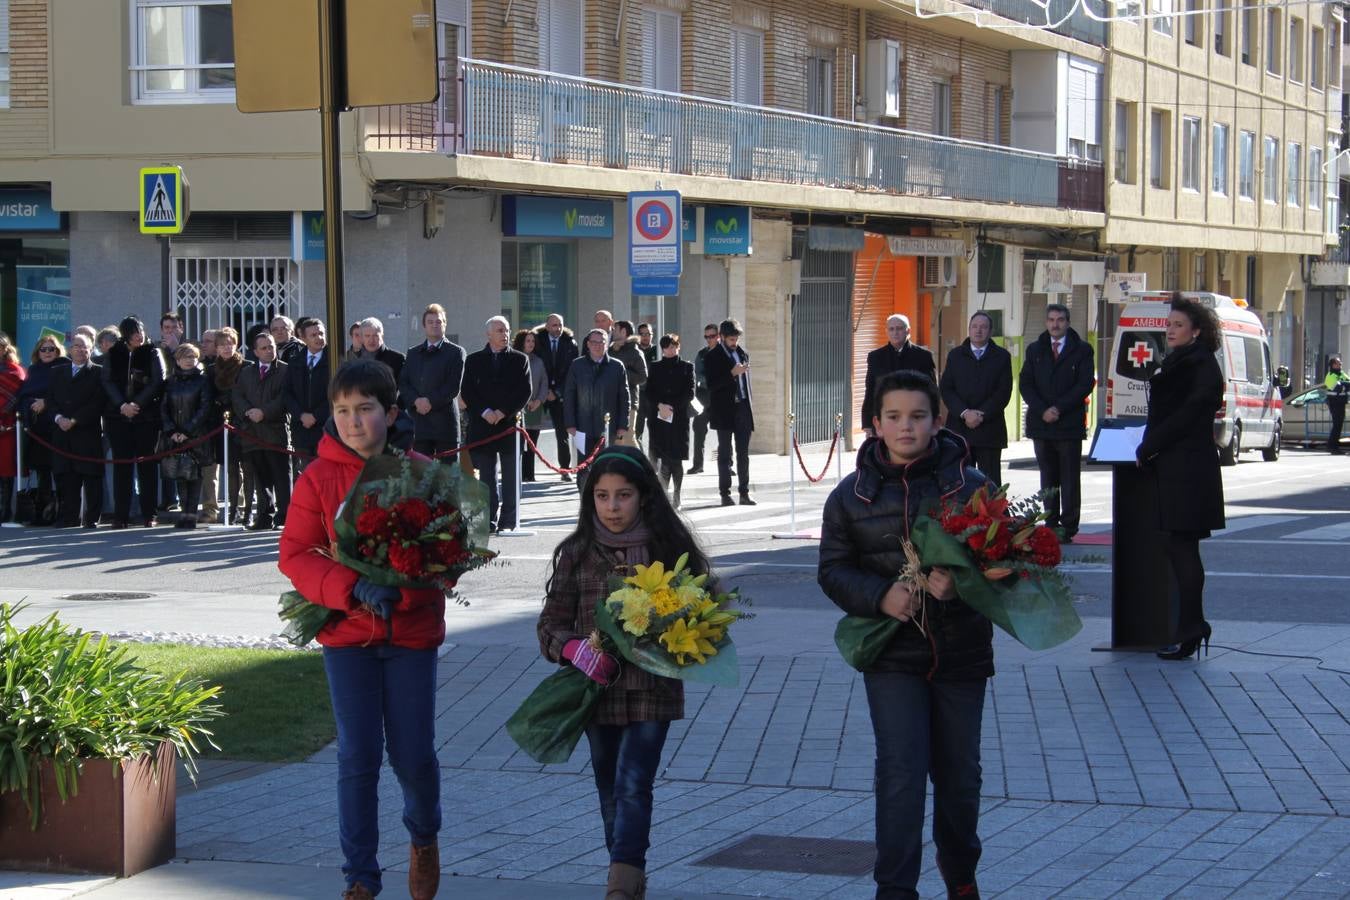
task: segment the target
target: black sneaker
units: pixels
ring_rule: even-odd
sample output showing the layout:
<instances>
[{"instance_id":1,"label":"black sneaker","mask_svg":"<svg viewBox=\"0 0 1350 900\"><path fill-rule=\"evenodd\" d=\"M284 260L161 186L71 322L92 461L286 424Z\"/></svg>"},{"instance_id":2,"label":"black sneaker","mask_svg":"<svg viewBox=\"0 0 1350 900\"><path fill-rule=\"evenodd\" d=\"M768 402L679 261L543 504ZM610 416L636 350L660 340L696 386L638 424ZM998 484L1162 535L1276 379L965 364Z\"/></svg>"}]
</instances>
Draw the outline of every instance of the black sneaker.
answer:
<instances>
[{"instance_id":1,"label":"black sneaker","mask_svg":"<svg viewBox=\"0 0 1350 900\"><path fill-rule=\"evenodd\" d=\"M702 466L696 466L686 471L685 475L690 475L703 474L704 470Z\"/></svg>"},{"instance_id":2,"label":"black sneaker","mask_svg":"<svg viewBox=\"0 0 1350 900\"><path fill-rule=\"evenodd\" d=\"M723 495L721 499L721 506L726 507L737 505L730 495Z\"/></svg>"}]
</instances>

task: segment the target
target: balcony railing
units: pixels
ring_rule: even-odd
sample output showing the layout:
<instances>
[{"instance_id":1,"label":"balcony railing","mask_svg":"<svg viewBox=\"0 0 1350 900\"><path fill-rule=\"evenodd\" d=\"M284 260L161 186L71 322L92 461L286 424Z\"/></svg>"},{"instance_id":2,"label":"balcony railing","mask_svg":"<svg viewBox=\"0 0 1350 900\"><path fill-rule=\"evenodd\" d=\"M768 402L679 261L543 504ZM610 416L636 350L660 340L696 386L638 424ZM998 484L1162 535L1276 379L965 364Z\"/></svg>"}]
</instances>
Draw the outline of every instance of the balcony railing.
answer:
<instances>
[{"instance_id":1,"label":"balcony railing","mask_svg":"<svg viewBox=\"0 0 1350 900\"><path fill-rule=\"evenodd\" d=\"M1049 0L1048 5L1030 0L960 0L966 5L991 12L1001 17L1029 25L1045 27L1058 34L1098 46L1107 46L1108 26L1106 22L1095 20L1086 14L1076 0ZM1083 4L1091 7L1097 14L1105 16L1109 5L1098 0L1083 0Z\"/></svg>"},{"instance_id":2,"label":"balcony railing","mask_svg":"<svg viewBox=\"0 0 1350 900\"><path fill-rule=\"evenodd\" d=\"M467 59L459 61L457 74L447 70L444 94L453 99L436 104L381 108L368 128L367 146L372 149L426 150L587 166L814 186L897 195L1103 211L1104 171L1101 164L1011 148L627 86Z\"/></svg>"}]
</instances>

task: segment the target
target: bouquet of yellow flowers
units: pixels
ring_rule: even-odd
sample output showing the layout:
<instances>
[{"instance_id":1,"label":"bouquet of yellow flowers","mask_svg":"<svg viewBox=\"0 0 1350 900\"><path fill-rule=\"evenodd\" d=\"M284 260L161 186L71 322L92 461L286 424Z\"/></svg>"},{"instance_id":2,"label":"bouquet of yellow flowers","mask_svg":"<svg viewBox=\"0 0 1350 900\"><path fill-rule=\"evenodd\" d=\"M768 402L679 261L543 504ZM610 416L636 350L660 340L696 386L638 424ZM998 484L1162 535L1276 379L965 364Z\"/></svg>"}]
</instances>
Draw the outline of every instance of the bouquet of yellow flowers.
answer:
<instances>
[{"instance_id":1,"label":"bouquet of yellow flowers","mask_svg":"<svg viewBox=\"0 0 1350 900\"><path fill-rule=\"evenodd\" d=\"M669 570L660 559L647 566L636 564L634 576L611 580L609 597L596 608L596 624L626 661L650 673L660 676L733 687L738 682L738 663L729 630L732 623L750 614L730 607L744 602L737 591L715 594L707 585L708 575L693 576L687 568L688 554L683 554Z\"/></svg>"}]
</instances>

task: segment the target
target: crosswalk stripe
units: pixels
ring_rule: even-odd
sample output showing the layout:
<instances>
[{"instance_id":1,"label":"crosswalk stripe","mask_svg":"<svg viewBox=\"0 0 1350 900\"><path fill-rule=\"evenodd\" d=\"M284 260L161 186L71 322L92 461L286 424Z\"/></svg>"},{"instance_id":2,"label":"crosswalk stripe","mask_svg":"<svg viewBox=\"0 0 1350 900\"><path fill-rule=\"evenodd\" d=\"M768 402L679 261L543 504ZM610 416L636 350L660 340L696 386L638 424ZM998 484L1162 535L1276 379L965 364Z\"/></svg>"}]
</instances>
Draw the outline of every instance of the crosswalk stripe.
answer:
<instances>
[{"instance_id":1,"label":"crosswalk stripe","mask_svg":"<svg viewBox=\"0 0 1350 900\"><path fill-rule=\"evenodd\" d=\"M681 510L690 521L700 524L717 519L751 515L760 516L764 510L787 509L788 503L761 503L753 507L744 507L740 506L730 507L707 507Z\"/></svg>"},{"instance_id":2,"label":"crosswalk stripe","mask_svg":"<svg viewBox=\"0 0 1350 900\"><path fill-rule=\"evenodd\" d=\"M793 518L790 514L767 518L758 518L739 522L734 525L719 525L705 530L716 531L758 531L791 525ZM796 516L796 528L801 529L808 529L820 527L822 520L822 515L820 509L813 512L799 510Z\"/></svg>"},{"instance_id":3,"label":"crosswalk stripe","mask_svg":"<svg viewBox=\"0 0 1350 900\"><path fill-rule=\"evenodd\" d=\"M1280 536L1282 540L1306 540L1329 541L1342 541L1350 537L1350 521L1347 521L1292 533Z\"/></svg>"},{"instance_id":4,"label":"crosswalk stripe","mask_svg":"<svg viewBox=\"0 0 1350 900\"><path fill-rule=\"evenodd\" d=\"M1226 528L1216 533L1216 537L1222 537L1257 528L1261 528L1301 520L1305 516L1277 515L1254 515L1239 517L1228 521Z\"/></svg>"}]
</instances>

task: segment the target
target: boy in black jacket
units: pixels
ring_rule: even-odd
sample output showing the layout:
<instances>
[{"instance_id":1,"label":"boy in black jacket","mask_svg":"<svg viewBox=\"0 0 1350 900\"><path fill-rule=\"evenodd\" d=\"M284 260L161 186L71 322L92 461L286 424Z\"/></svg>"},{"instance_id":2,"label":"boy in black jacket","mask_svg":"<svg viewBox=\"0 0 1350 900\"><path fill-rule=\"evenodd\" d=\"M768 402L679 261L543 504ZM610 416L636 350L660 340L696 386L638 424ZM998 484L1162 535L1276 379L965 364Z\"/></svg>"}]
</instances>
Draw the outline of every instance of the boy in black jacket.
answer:
<instances>
[{"instance_id":1,"label":"boy in black jacket","mask_svg":"<svg viewBox=\"0 0 1350 900\"><path fill-rule=\"evenodd\" d=\"M817 578L826 595L849 615L893 618L903 623L877 659L863 673L876 743L876 878L878 898L914 898L921 867L924 808L929 777L934 785L933 835L939 866L951 897L979 897L974 876L982 848L977 833L981 783L980 732L986 681L993 674L992 623L959 600L950 572L936 567L928 574L930 601L924 611L922 597L897 579L906 561L896 523L907 533L919 514L933 510L943 501L963 502L988 480L966 464L965 443L940 426L938 389L931 377L903 369L878 380L872 436L859 448L857 469L834 489L825 506ZM924 631L912 621L924 620Z\"/></svg>"}]
</instances>

